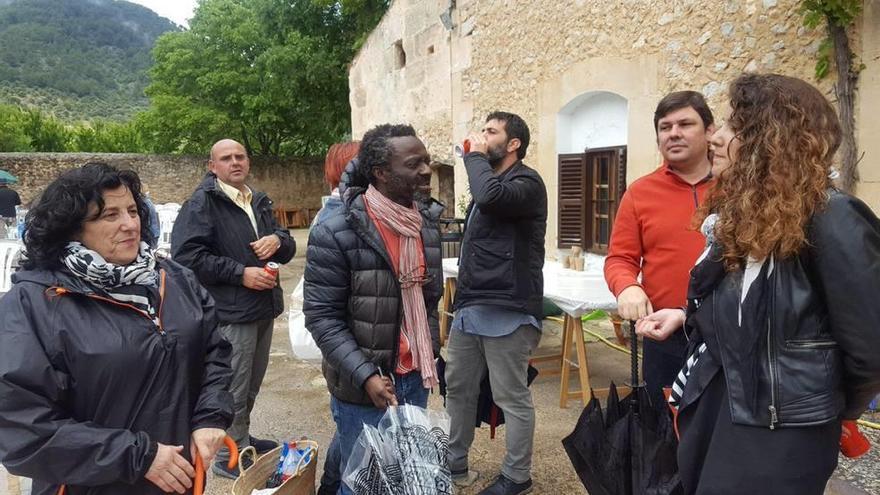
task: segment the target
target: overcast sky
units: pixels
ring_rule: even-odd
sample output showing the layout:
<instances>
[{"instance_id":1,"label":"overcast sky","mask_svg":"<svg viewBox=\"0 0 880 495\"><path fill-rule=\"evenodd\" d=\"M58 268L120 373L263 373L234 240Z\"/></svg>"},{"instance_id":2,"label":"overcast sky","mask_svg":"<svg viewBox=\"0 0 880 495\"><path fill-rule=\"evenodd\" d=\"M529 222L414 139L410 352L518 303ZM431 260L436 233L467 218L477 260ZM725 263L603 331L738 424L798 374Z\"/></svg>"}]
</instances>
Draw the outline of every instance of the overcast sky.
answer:
<instances>
[{"instance_id":1,"label":"overcast sky","mask_svg":"<svg viewBox=\"0 0 880 495\"><path fill-rule=\"evenodd\" d=\"M192 17L194 10L196 6L197 0L127 0L145 6L159 14L160 16L165 17L180 25L188 26L187 20Z\"/></svg>"}]
</instances>

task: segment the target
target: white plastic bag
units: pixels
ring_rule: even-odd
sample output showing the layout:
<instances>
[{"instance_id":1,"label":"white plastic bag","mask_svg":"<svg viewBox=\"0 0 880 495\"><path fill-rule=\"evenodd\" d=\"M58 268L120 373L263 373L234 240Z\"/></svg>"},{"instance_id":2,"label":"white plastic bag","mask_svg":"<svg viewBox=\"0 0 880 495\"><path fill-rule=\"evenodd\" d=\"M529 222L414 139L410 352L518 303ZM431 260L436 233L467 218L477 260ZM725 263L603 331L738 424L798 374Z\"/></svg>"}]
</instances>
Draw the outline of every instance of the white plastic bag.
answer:
<instances>
[{"instance_id":1,"label":"white plastic bag","mask_svg":"<svg viewBox=\"0 0 880 495\"><path fill-rule=\"evenodd\" d=\"M406 405L390 406L376 427L365 424L343 471L343 481L355 495L453 495L453 485L447 462L450 418L445 411L427 410L417 406Z\"/></svg>"},{"instance_id":2,"label":"white plastic bag","mask_svg":"<svg viewBox=\"0 0 880 495\"><path fill-rule=\"evenodd\" d=\"M312 336L305 326L305 318L302 311L303 301L303 278L301 277L299 282L292 294L289 312L289 339L291 344L293 355L297 358L303 360L322 360L322 355Z\"/></svg>"}]
</instances>

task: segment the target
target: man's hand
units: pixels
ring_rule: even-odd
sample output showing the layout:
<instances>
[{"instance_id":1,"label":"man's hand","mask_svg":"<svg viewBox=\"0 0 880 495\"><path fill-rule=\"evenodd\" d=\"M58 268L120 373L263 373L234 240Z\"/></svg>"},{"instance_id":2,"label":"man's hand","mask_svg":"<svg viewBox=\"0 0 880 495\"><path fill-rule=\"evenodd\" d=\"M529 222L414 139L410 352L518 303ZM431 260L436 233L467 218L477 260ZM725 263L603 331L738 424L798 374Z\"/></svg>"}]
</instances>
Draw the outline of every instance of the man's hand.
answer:
<instances>
[{"instance_id":1,"label":"man's hand","mask_svg":"<svg viewBox=\"0 0 880 495\"><path fill-rule=\"evenodd\" d=\"M470 152L477 152L485 154L488 154L488 144L484 136L480 133L476 132L473 132L467 137L470 142Z\"/></svg>"},{"instance_id":2,"label":"man's hand","mask_svg":"<svg viewBox=\"0 0 880 495\"><path fill-rule=\"evenodd\" d=\"M395 393L394 385L389 377L382 377L378 375L373 375L365 382L365 390L376 408L383 410L389 405L396 406L398 405Z\"/></svg>"},{"instance_id":3,"label":"man's hand","mask_svg":"<svg viewBox=\"0 0 880 495\"><path fill-rule=\"evenodd\" d=\"M218 451L223 445L226 434L223 429L215 428L200 428L192 432L190 449L191 457L194 461L197 455L201 456L204 465L207 469Z\"/></svg>"},{"instance_id":4,"label":"man's hand","mask_svg":"<svg viewBox=\"0 0 880 495\"><path fill-rule=\"evenodd\" d=\"M261 267L245 267L242 282L245 287L255 290L268 290L274 288L275 284L275 278L268 273Z\"/></svg>"},{"instance_id":5,"label":"man's hand","mask_svg":"<svg viewBox=\"0 0 880 495\"><path fill-rule=\"evenodd\" d=\"M681 309L669 308L671 309L661 309L637 321L636 326L636 333L646 338L657 341L664 341L676 331L683 327L685 322L685 312Z\"/></svg>"},{"instance_id":6,"label":"man's hand","mask_svg":"<svg viewBox=\"0 0 880 495\"><path fill-rule=\"evenodd\" d=\"M270 234L250 243L252 249L260 260L266 260L272 257L277 251L280 248L281 244L280 238L275 234Z\"/></svg>"},{"instance_id":7,"label":"man's hand","mask_svg":"<svg viewBox=\"0 0 880 495\"><path fill-rule=\"evenodd\" d=\"M643 289L639 286L633 285L620 292L617 299L618 307L618 313L623 320L639 320L654 312L651 303Z\"/></svg>"},{"instance_id":8,"label":"man's hand","mask_svg":"<svg viewBox=\"0 0 880 495\"><path fill-rule=\"evenodd\" d=\"M180 454L184 446L172 446L159 443L156 455L145 477L147 479L166 493L177 493L184 494L192 485L192 478L196 475L193 466Z\"/></svg>"}]
</instances>

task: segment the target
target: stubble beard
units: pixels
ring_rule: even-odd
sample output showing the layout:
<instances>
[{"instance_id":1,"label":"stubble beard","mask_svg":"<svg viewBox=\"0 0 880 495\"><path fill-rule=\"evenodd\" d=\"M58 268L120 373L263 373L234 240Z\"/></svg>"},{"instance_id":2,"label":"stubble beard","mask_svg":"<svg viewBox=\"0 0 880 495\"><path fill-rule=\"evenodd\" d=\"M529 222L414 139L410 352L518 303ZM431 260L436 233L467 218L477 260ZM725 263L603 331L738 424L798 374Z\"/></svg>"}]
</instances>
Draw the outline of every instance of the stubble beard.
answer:
<instances>
[{"instance_id":1,"label":"stubble beard","mask_svg":"<svg viewBox=\"0 0 880 495\"><path fill-rule=\"evenodd\" d=\"M493 168L498 168L501 164L506 155L506 144L500 144L493 148L488 149L487 153L487 157L490 164Z\"/></svg>"}]
</instances>

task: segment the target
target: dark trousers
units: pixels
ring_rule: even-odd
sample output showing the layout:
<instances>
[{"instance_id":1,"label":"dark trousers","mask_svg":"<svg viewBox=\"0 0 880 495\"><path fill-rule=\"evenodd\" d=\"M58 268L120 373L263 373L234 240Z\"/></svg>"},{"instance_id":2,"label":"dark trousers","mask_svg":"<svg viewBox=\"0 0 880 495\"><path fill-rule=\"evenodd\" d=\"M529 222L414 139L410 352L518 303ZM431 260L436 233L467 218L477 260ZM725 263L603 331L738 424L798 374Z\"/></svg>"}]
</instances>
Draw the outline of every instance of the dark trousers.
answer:
<instances>
[{"instance_id":1,"label":"dark trousers","mask_svg":"<svg viewBox=\"0 0 880 495\"><path fill-rule=\"evenodd\" d=\"M723 371L719 371L695 403L688 406L681 411L678 418L679 431L681 435L678 451L679 472L686 495L823 495L827 482L837 465L840 430L839 421L817 426L793 428L781 427L771 431L769 427L732 424L729 399Z\"/></svg>"},{"instance_id":2,"label":"dark trousers","mask_svg":"<svg viewBox=\"0 0 880 495\"><path fill-rule=\"evenodd\" d=\"M675 333L665 341L659 342L644 338L643 345L642 377L645 382L647 391L654 406L661 409L666 409L662 388L671 386L675 378L683 367L686 357L687 341L682 331Z\"/></svg>"},{"instance_id":3,"label":"dark trousers","mask_svg":"<svg viewBox=\"0 0 880 495\"><path fill-rule=\"evenodd\" d=\"M250 445L250 416L252 411L268 366L274 323L273 319L244 323L221 324L218 328L222 335L232 346L231 366L234 372L230 390L234 398L235 416L233 423L227 430L227 434L234 439L240 450ZM229 450L224 447L217 453L217 461L225 463L229 457Z\"/></svg>"}]
</instances>

